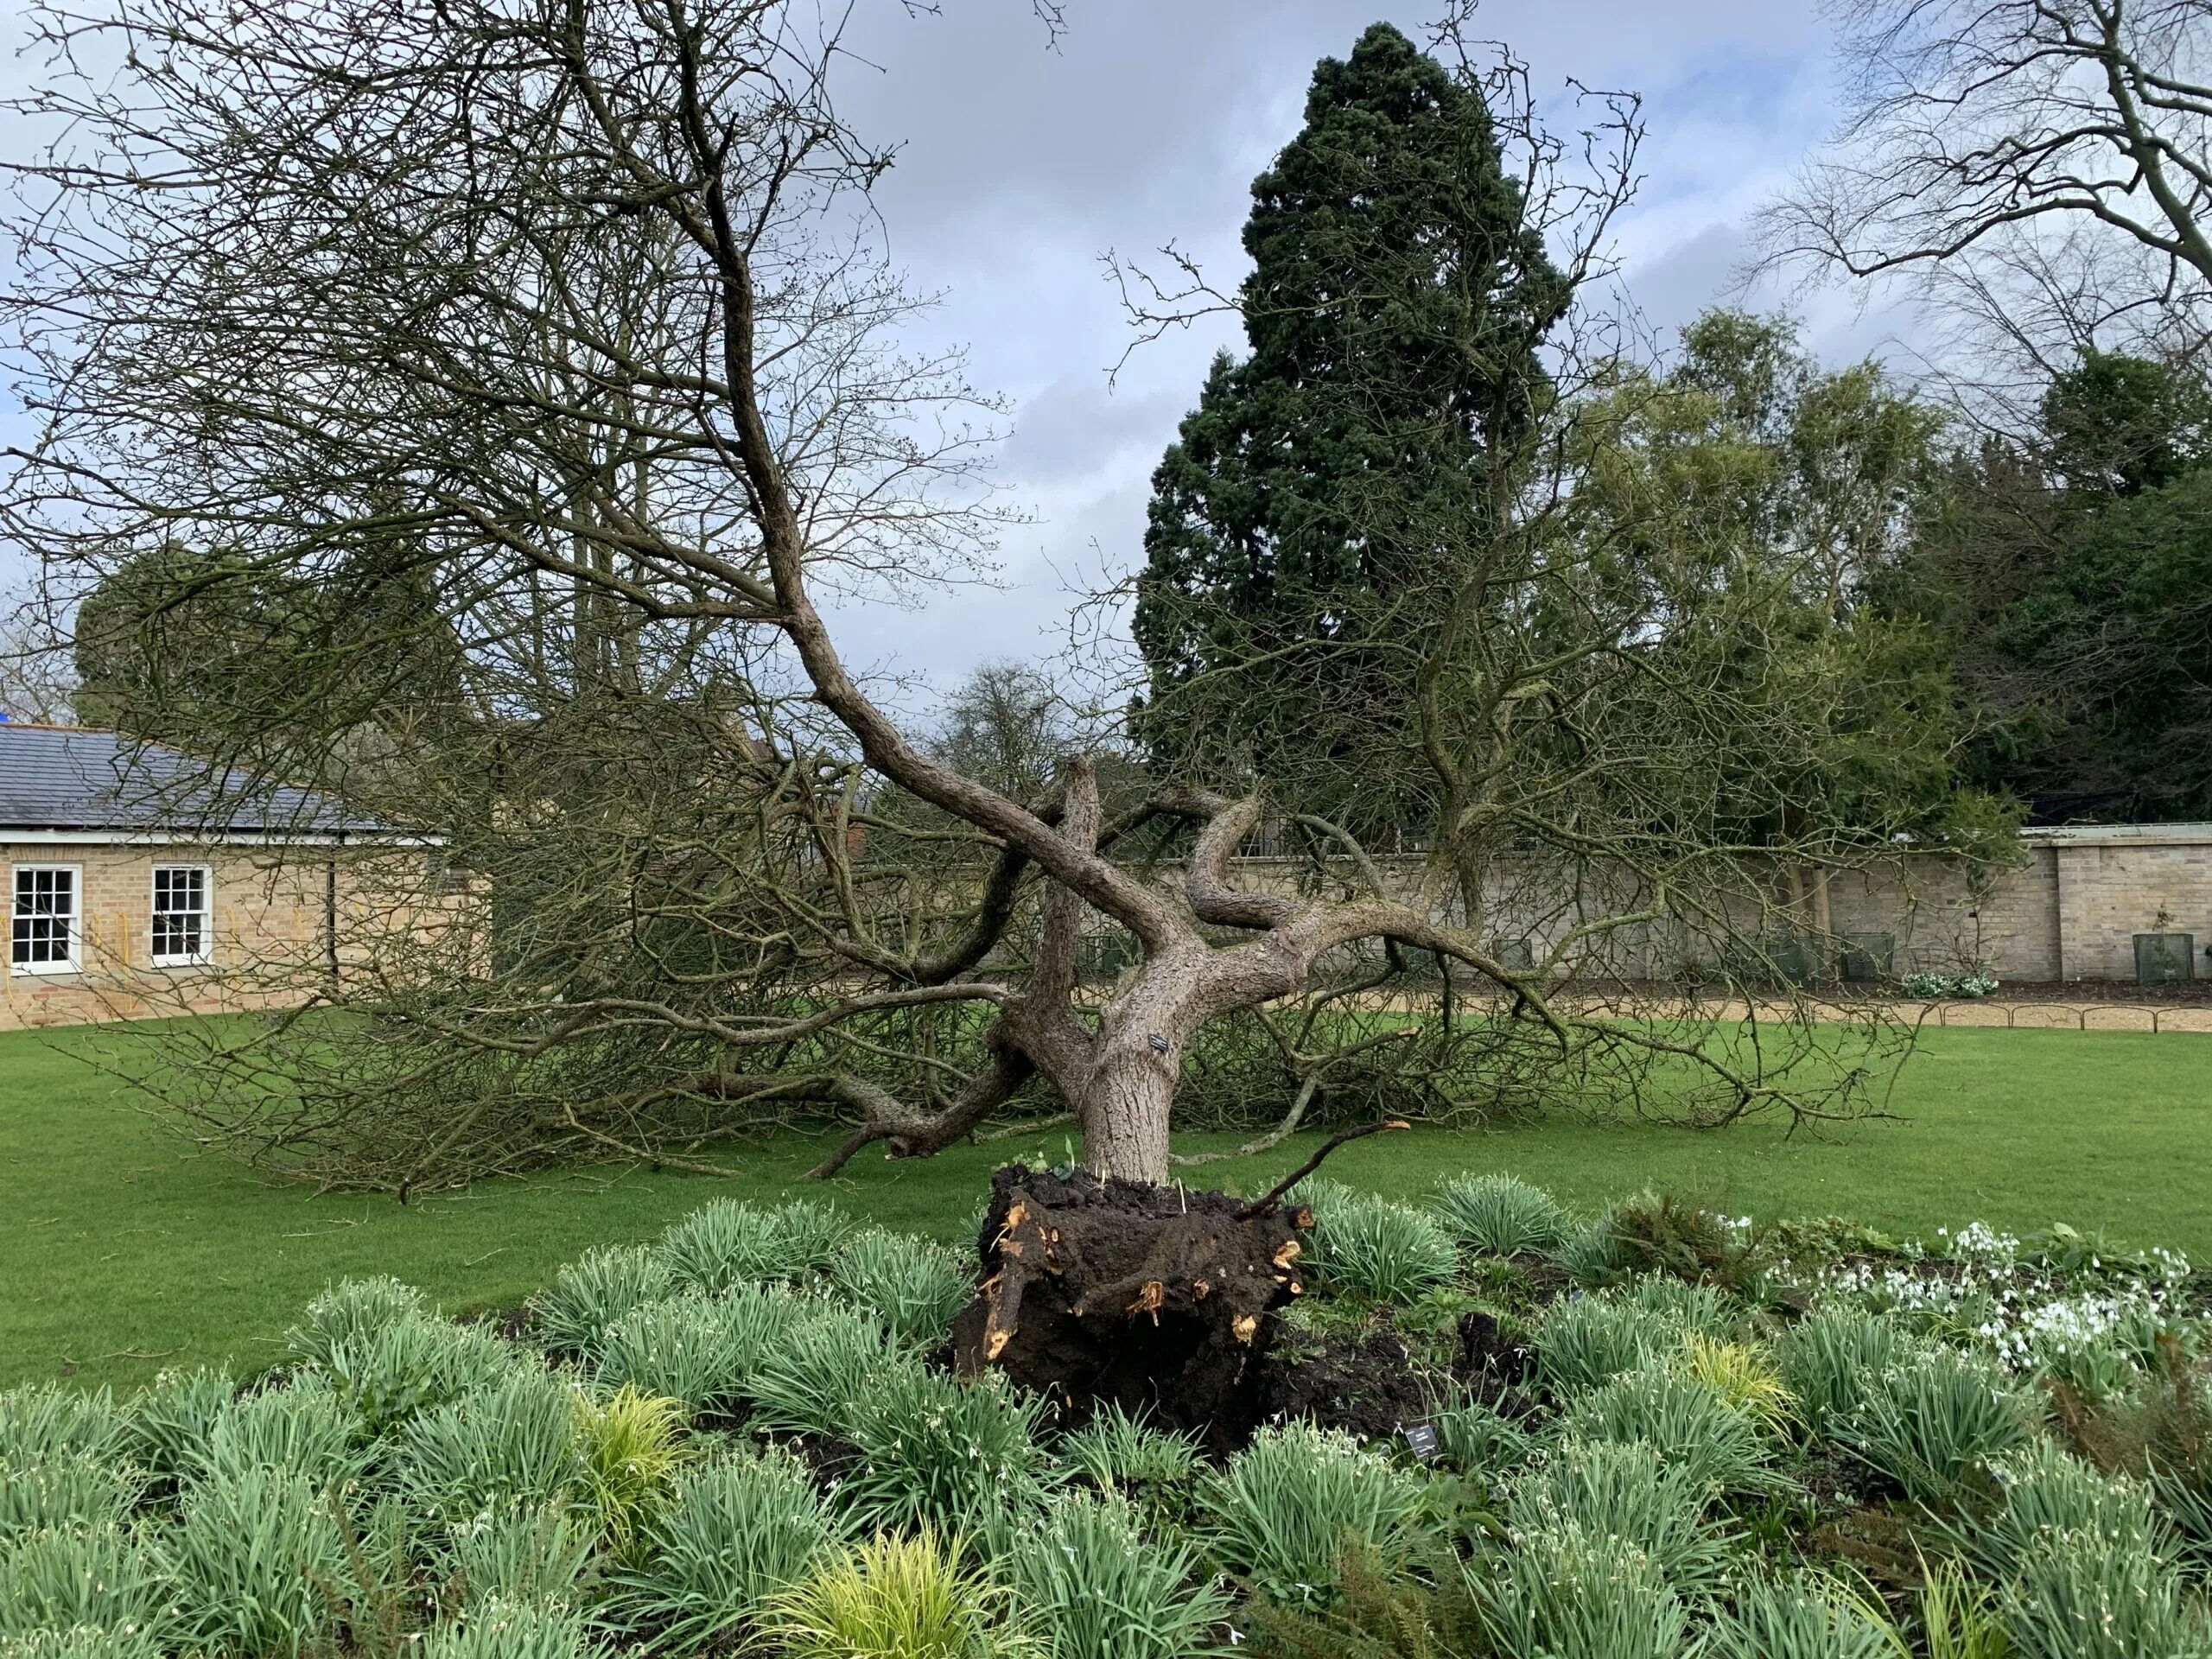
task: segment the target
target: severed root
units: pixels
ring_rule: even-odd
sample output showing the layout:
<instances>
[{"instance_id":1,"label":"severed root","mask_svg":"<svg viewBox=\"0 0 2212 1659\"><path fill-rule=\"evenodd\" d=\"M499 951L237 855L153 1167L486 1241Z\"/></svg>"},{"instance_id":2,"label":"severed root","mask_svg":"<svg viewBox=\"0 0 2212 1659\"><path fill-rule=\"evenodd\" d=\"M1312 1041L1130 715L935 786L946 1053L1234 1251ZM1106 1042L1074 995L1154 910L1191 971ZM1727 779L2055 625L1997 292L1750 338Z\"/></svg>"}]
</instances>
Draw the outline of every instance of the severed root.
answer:
<instances>
[{"instance_id":1,"label":"severed root","mask_svg":"<svg viewBox=\"0 0 2212 1659\"><path fill-rule=\"evenodd\" d=\"M1069 1421L1080 1421L1108 1402L1230 1446L1249 1436L1256 1412L1256 1363L1268 1344L1272 1311L1303 1291L1297 1267L1307 1214L1277 1211L1247 1217L1233 1195L1050 1173L1012 1166L997 1172L980 1246L984 1282L953 1327L957 1360L963 1372L994 1367L1058 1402Z\"/></svg>"}]
</instances>

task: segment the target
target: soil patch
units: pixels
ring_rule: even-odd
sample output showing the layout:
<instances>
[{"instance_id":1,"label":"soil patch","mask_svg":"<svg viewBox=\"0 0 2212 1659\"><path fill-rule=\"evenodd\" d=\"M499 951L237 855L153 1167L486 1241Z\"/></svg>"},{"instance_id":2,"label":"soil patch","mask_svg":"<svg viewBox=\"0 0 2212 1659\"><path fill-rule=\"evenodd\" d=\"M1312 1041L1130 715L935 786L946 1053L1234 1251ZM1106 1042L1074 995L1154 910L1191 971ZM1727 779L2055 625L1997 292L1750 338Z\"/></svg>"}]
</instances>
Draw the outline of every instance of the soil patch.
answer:
<instances>
[{"instance_id":1,"label":"soil patch","mask_svg":"<svg viewBox=\"0 0 2212 1659\"><path fill-rule=\"evenodd\" d=\"M1344 1429L1364 1440L1384 1440L1429 1418L1436 1390L1434 1382L1419 1370L1405 1342L1393 1332L1381 1332L1324 1342L1316 1351L1296 1353L1277 1349L1262 1366L1256 1392L1260 1419L1306 1418L1326 1427Z\"/></svg>"},{"instance_id":2,"label":"soil patch","mask_svg":"<svg viewBox=\"0 0 2212 1659\"><path fill-rule=\"evenodd\" d=\"M1534 1356L1530 1350L1512 1339L1494 1314L1479 1309L1463 1313L1457 1324L1459 1351L1452 1367L1452 1376L1477 1399L1511 1415L1525 1415L1529 1406L1522 1394L1534 1370Z\"/></svg>"}]
</instances>

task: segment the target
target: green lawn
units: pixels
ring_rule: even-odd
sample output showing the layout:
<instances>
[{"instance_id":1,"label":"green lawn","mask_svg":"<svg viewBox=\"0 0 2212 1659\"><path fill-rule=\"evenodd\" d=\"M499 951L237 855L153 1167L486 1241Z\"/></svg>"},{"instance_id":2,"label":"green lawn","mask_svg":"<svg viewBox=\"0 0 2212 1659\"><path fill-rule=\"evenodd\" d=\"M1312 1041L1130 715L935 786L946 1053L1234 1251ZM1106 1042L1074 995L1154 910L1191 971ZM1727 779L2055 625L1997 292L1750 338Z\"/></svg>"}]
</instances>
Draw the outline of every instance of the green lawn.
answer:
<instances>
[{"instance_id":1,"label":"green lawn","mask_svg":"<svg viewBox=\"0 0 2212 1659\"><path fill-rule=\"evenodd\" d=\"M508 1183L401 1206L388 1198L318 1195L193 1153L143 1114L135 1096L83 1059L88 1033L0 1033L0 1383L59 1376L127 1384L167 1364L216 1362L249 1369L274 1358L281 1332L297 1307L333 1278L387 1271L421 1285L454 1310L512 1303L544 1281L555 1266L594 1243L639 1240L714 1194L776 1195L819 1154L815 1144L793 1139L733 1154L734 1180L604 1167ZM1978 1218L2017 1230L2061 1219L2212 1261L2212 1038L2178 1034L1929 1031L1893 1097L1904 1118L1792 1139L1764 1124L1714 1133L1554 1123L1495 1131L1380 1136L1346 1147L1330 1165L1338 1178L1409 1196L1457 1169L1509 1168L1585 1205L1650 1185L1762 1217L1843 1213L1908 1232ZM1014 1141L902 1164L865 1154L837 1185L847 1207L893 1227L953 1235L976 1205L989 1166L1035 1147ZM1306 1140L1253 1163L1209 1166L1203 1176L1253 1187L1306 1156ZM1057 1158L1064 1137L1039 1138Z\"/></svg>"}]
</instances>

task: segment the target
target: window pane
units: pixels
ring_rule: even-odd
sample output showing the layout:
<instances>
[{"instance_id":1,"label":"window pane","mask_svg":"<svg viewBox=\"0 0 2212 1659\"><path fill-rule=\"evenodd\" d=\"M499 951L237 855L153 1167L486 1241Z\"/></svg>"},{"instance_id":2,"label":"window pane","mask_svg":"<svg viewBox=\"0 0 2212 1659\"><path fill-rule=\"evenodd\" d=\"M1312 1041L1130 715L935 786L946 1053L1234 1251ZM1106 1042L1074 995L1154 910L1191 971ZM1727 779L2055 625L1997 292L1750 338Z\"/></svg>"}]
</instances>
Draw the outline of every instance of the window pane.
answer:
<instances>
[{"instance_id":1,"label":"window pane","mask_svg":"<svg viewBox=\"0 0 2212 1659\"><path fill-rule=\"evenodd\" d=\"M205 868L191 867L156 867L153 871L152 946L156 958L199 958L204 954L207 937L207 883Z\"/></svg>"},{"instance_id":2,"label":"window pane","mask_svg":"<svg viewBox=\"0 0 2212 1659\"><path fill-rule=\"evenodd\" d=\"M10 960L15 966L32 968L67 964L71 959L75 909L75 871L65 869L18 868L15 874L10 934Z\"/></svg>"}]
</instances>

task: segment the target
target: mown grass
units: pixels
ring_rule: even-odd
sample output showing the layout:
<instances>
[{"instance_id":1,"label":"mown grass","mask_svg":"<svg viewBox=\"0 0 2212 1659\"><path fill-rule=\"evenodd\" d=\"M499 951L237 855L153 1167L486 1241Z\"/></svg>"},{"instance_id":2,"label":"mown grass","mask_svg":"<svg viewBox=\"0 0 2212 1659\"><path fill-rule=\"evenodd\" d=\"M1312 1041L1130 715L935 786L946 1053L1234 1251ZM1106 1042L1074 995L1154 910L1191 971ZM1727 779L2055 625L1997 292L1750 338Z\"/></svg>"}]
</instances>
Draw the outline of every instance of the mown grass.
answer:
<instances>
[{"instance_id":1,"label":"mown grass","mask_svg":"<svg viewBox=\"0 0 2212 1659\"><path fill-rule=\"evenodd\" d=\"M126 1385L168 1365L211 1362L249 1370L276 1357L281 1333L308 1299L336 1278L388 1272L418 1285L452 1311L514 1304L591 1244L641 1240L711 1196L781 1197L822 1149L802 1136L730 1152L730 1179L610 1166L566 1172L398 1205L386 1198L313 1193L194 1152L146 1115L137 1095L85 1060L92 1033L0 1033L0 1385L60 1376ZM1758 1217L1841 1213L1906 1234L1978 1218L2016 1230L2060 1220L2212 1260L2212 1182L2207 1182L2212 1039L2183 1034L1948 1030L1927 1033L1894 1091L1896 1119L1787 1136L1777 1124L1751 1124L1714 1133L1556 1122L1493 1130L1377 1136L1346 1147L1329 1166L1338 1179L1402 1197L1461 1170L1510 1169L1583 1206L1651 1185ZM1040 1147L1058 1159L1065 1139L1053 1131L910 1163L863 1154L837 1185L838 1202L884 1226L955 1238L977 1205L989 1166ZM1208 1165L1192 1179L1255 1188L1308 1155L1310 1135L1259 1160Z\"/></svg>"}]
</instances>

